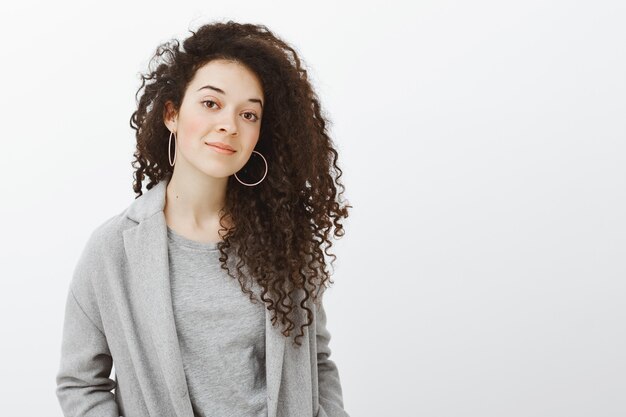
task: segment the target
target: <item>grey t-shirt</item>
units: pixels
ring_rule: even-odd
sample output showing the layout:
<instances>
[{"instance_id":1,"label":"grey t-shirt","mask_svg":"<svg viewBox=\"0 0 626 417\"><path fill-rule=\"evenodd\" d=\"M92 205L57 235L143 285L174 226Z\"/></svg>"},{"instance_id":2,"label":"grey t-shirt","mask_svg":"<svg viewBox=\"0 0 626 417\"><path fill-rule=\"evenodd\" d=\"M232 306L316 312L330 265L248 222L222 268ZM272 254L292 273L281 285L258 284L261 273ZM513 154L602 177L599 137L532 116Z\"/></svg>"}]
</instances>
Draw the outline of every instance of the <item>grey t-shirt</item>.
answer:
<instances>
[{"instance_id":1,"label":"grey t-shirt","mask_svg":"<svg viewBox=\"0 0 626 417\"><path fill-rule=\"evenodd\" d=\"M243 292L237 279L230 277L220 266L217 243L205 243L189 240L167 227L170 277L174 317L190 396L195 416L200 417L215 417L242 416L267 417L265 361L265 306L259 301L252 303L248 295ZM248 288L258 295L258 286L248 284Z\"/></svg>"}]
</instances>

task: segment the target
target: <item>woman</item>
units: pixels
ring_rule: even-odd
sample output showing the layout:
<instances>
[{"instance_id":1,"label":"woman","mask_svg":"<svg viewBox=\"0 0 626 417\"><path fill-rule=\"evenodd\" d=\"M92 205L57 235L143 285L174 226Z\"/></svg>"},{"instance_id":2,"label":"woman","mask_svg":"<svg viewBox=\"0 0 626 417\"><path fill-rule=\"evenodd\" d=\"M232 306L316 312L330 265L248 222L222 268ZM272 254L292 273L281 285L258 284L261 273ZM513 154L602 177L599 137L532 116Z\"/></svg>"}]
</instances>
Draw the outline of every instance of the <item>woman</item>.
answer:
<instances>
[{"instance_id":1,"label":"woman","mask_svg":"<svg viewBox=\"0 0 626 417\"><path fill-rule=\"evenodd\" d=\"M154 59L157 67L142 77L144 90L130 124L136 131L134 190L138 195L127 209L107 220L92 233L74 271L67 297L60 368L56 377L58 398L65 416L339 416L346 416L338 370L332 359L322 295L330 280L323 252L333 244L328 240L333 225L335 237L344 235L340 219L348 217L348 205L339 205L337 187L341 173L320 105L295 50L263 26L230 22L204 25L183 42L183 49L177 41L159 46ZM149 180L146 194L141 193L145 175ZM114 368L115 380L108 378Z\"/></svg>"}]
</instances>

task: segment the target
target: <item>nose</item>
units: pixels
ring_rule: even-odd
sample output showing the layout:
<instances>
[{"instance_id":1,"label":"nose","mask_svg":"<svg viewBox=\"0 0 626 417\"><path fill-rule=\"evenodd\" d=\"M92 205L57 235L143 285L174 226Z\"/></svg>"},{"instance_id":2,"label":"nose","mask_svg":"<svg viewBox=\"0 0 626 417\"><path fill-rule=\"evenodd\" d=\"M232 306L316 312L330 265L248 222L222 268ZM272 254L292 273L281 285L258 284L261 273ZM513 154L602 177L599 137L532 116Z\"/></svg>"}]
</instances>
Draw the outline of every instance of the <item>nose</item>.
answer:
<instances>
[{"instance_id":1,"label":"nose","mask_svg":"<svg viewBox=\"0 0 626 417\"><path fill-rule=\"evenodd\" d=\"M236 135L238 132L237 125L235 120L235 116L227 112L223 112L223 117L219 121L217 125L217 129L222 132L225 132L232 135Z\"/></svg>"}]
</instances>

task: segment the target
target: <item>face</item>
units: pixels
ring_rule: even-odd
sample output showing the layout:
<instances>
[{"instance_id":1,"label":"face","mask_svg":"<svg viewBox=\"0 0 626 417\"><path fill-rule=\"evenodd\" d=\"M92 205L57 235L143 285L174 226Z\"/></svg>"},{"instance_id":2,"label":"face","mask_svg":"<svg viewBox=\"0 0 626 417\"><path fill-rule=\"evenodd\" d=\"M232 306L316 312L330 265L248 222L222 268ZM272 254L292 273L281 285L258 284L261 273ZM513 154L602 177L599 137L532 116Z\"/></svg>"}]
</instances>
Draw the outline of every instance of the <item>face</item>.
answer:
<instances>
[{"instance_id":1,"label":"face","mask_svg":"<svg viewBox=\"0 0 626 417\"><path fill-rule=\"evenodd\" d=\"M239 171L248 161L259 138L264 99L262 87L256 75L240 64L222 60L214 60L199 68L188 86L177 115L169 102L166 106L169 116L164 120L168 129L176 135L176 157L175 168L183 164L187 168L195 169L209 176L217 178L227 177ZM208 144L212 142L217 142L232 147L235 152L223 152Z\"/></svg>"}]
</instances>

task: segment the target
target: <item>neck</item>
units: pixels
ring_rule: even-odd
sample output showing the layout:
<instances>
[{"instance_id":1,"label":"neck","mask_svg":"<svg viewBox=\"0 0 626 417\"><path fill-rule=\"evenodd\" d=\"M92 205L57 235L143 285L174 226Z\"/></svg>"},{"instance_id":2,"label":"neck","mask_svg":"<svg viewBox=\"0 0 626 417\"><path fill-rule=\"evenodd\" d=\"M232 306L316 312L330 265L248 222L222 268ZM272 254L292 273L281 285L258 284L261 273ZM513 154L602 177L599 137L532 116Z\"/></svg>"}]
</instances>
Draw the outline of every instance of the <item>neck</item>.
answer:
<instances>
[{"instance_id":1,"label":"neck","mask_svg":"<svg viewBox=\"0 0 626 417\"><path fill-rule=\"evenodd\" d=\"M167 218L178 224L183 224L190 228L197 229L206 229L219 220L220 211L225 205L226 188L228 178L217 178L211 177L201 172L191 172L180 169L175 169L167 186L164 212Z\"/></svg>"}]
</instances>

